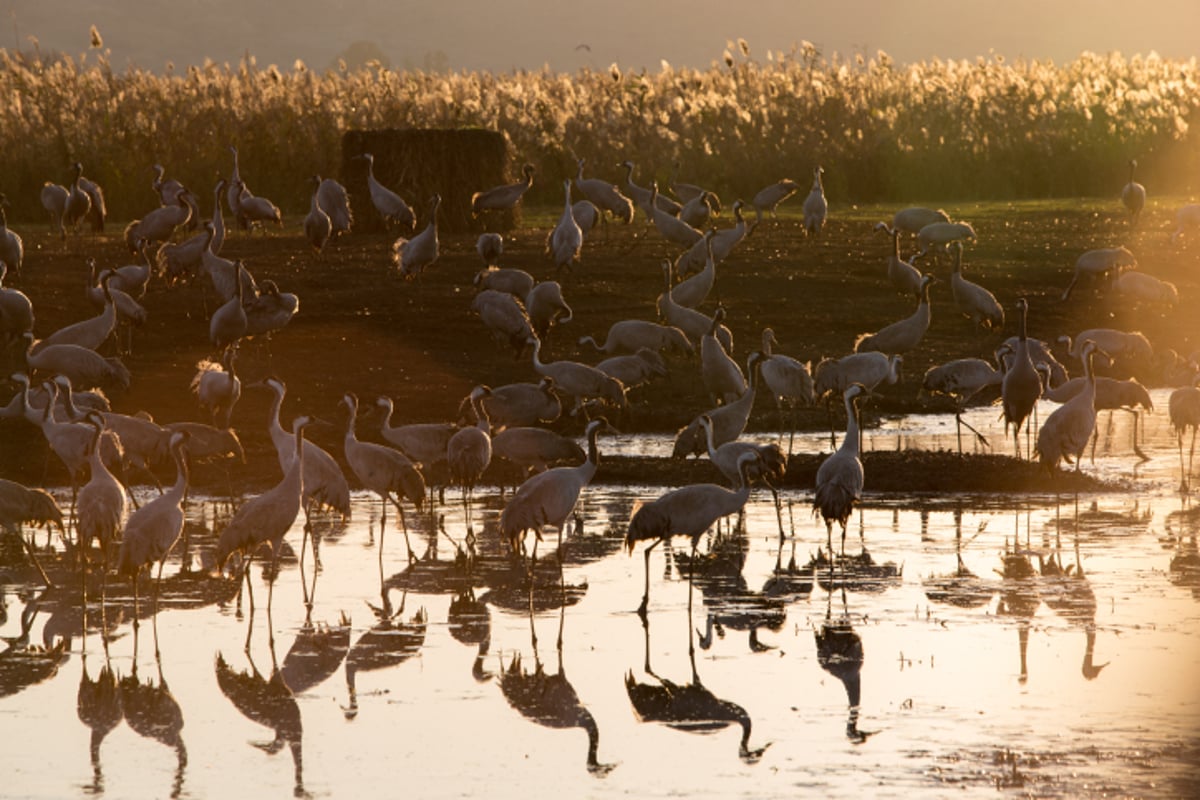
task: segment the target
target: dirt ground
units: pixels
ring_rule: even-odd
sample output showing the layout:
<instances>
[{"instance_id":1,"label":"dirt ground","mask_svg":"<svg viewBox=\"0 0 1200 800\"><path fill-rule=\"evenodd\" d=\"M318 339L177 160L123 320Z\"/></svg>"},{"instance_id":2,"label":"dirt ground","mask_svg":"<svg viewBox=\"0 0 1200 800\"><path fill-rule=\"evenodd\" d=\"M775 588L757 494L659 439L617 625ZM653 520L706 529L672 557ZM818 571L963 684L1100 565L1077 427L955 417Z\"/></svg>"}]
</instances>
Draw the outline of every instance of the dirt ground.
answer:
<instances>
[{"instance_id":1,"label":"dirt ground","mask_svg":"<svg viewBox=\"0 0 1200 800\"><path fill-rule=\"evenodd\" d=\"M454 420L460 402L474 386L537 380L528 349L520 359L494 340L469 308L479 262L474 235L442 236L440 258L419 283L400 280L389 259L394 236L349 234L314 256L295 218L280 230L231 234L221 255L242 260L259 282L268 278L301 298L299 314L270 340L244 344L238 369L245 385L273 373L288 383L283 420L308 412L339 423L345 417L337 402L349 390L366 399L387 394L395 399L394 423ZM1167 347L1184 354L1200 349L1200 320L1193 316L1200 272L1200 245L1169 242L1176 203L1162 202L1147 210L1140 227L1131 231L1115 200L962 205L946 211L972 222L979 236L964 257L967 276L991 289L1008 314L1003 334L974 332L953 306L947 264L933 266L932 326L919 348L905 356L903 381L872 400L863 417L951 408L949 400L917 396L927 367L967 355L989 358L1002 339L1016 333L1015 299L1030 298L1030 335L1049 340L1095 326L1144 331L1160 354ZM701 310L711 313L718 299L726 307L738 362L759 347L763 327L773 327L782 353L813 362L850 353L856 336L910 315L915 303L891 290L884 271L891 241L871 228L894 209L834 207L820 237L807 239L793 208L762 224L717 271L716 289ZM548 334L542 360L575 359L594 364L600 357L575 345L583 334L602 338L611 323L628 318L655 319L655 298L663 288L660 261L679 252L641 221L594 230L584 247L581 263L569 274L557 274L542 248L556 212L526 210L525 227L506 237L502 265L525 269L540 280L558 279L575 318ZM122 358L134 376L128 390L109 389L115 411L148 411L157 421L206 420L188 387L199 361L212 355L207 318L215 303L198 282L172 287L153 281L143 301L150 318L134 332L132 354ZM38 337L95 313L83 296L90 255L104 268L136 262L120 240L121 225L111 225L104 236L85 234L62 243L44 227L20 229L27 250L24 270L4 283L25 292L34 302ZM1036 470L1002 456L976 456L975 487L963 487L956 454L869 455L867 480L878 490L1024 490L1042 484ZM1173 308L1124 307L1084 280L1068 302L1059 301L1080 252L1124 243L1132 249L1144 271L1177 284L1181 302ZM673 356L668 380L631 392L631 409L616 421L623 432L674 432L709 406L695 361ZM265 432L269 392L247 387L232 417L249 463L233 466L234 481L250 489L278 481L276 460ZM67 482L58 460L47 457L40 433L22 422L0 422L0 476L42 486ZM596 480L674 484L714 476L709 466L611 457ZM819 455L794 458L789 485L811 487ZM757 431L777 427L774 404L760 396L750 426ZM1163 383L1162 361L1123 365L1149 386ZM823 406L800 411L801 429L823 429L829 422ZM199 468L196 483L215 490L226 481L223 467ZM315 430L312 437L340 457L338 432ZM553 427L574 436L583 431L581 419L564 417ZM18 347L5 353L5 375L23 367ZM360 437L373 438L377 419L360 420ZM884 467L884 459L902 458L904 471ZM159 472L169 481L173 469L165 464ZM0 387L0 403L14 390Z\"/></svg>"}]
</instances>

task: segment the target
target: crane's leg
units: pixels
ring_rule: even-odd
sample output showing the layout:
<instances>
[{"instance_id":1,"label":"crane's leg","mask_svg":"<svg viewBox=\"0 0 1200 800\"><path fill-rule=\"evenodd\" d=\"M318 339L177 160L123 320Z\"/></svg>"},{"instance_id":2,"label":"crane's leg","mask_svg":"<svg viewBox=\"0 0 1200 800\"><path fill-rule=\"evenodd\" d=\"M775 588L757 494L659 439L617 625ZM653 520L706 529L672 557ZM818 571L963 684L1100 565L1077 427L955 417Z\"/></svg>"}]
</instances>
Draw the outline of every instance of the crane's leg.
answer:
<instances>
[{"instance_id":1,"label":"crane's leg","mask_svg":"<svg viewBox=\"0 0 1200 800\"><path fill-rule=\"evenodd\" d=\"M961 428L962 424L960 413L956 410L955 416L956 422L956 433L958 453L960 457L963 455L962 450Z\"/></svg>"},{"instance_id":2,"label":"crane's leg","mask_svg":"<svg viewBox=\"0 0 1200 800\"><path fill-rule=\"evenodd\" d=\"M1182 441L1183 439L1182 430L1177 431L1177 437L1181 474L1181 482L1179 490L1182 493L1188 493L1188 471L1185 466L1182 448Z\"/></svg>"},{"instance_id":3,"label":"crane's leg","mask_svg":"<svg viewBox=\"0 0 1200 800\"><path fill-rule=\"evenodd\" d=\"M991 447L987 439L976 429L973 426L961 419L960 412L956 417L957 421L964 427L965 427L975 435L981 447L987 449ZM960 456L961 454L961 433L960 435Z\"/></svg>"},{"instance_id":4,"label":"crane's leg","mask_svg":"<svg viewBox=\"0 0 1200 800\"><path fill-rule=\"evenodd\" d=\"M138 589L139 577L141 569L139 568L135 572L133 578L134 610L134 617L133 624L135 635L140 626L139 615L139 594Z\"/></svg>"},{"instance_id":5,"label":"crane's leg","mask_svg":"<svg viewBox=\"0 0 1200 800\"><path fill-rule=\"evenodd\" d=\"M268 605L267 609L268 637L269 646L273 656L275 644L272 611L273 589L278 576L278 550L273 547L272 560L271 578L268 584Z\"/></svg>"},{"instance_id":6,"label":"crane's leg","mask_svg":"<svg viewBox=\"0 0 1200 800\"><path fill-rule=\"evenodd\" d=\"M1197 428L1193 425L1190 450L1189 449L1188 470L1186 478L1190 487L1190 479L1193 472L1193 461L1194 457Z\"/></svg>"},{"instance_id":7,"label":"crane's leg","mask_svg":"<svg viewBox=\"0 0 1200 800\"><path fill-rule=\"evenodd\" d=\"M658 539L647 547L644 553L645 576L644 585L644 592L642 600L637 612L644 624L647 620L649 586L649 571L650 553L662 540Z\"/></svg>"},{"instance_id":8,"label":"crane's leg","mask_svg":"<svg viewBox=\"0 0 1200 800\"><path fill-rule=\"evenodd\" d=\"M1133 439L1133 449L1135 453L1143 463L1151 459L1140 447L1138 434L1140 414L1136 408L1132 409L1125 409L1133 415L1134 422Z\"/></svg>"}]
</instances>

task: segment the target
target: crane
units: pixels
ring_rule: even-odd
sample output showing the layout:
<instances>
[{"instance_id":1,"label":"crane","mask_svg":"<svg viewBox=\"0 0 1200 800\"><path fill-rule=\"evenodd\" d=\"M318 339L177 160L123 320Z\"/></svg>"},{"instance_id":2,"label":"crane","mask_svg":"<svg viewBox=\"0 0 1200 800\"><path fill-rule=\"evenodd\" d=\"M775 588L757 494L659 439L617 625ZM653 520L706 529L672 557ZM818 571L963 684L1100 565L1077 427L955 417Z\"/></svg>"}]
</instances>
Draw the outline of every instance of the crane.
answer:
<instances>
[{"instance_id":1,"label":"crane","mask_svg":"<svg viewBox=\"0 0 1200 800\"><path fill-rule=\"evenodd\" d=\"M821 513L827 528L827 551L832 562L832 525L835 521L840 524L842 532L841 556L845 556L846 524L856 502L860 501L864 482L864 473L859 454L859 427L856 400L867 391L861 384L853 384L842 393L847 415L847 430L840 447L819 465L813 499L814 515Z\"/></svg>"}]
</instances>

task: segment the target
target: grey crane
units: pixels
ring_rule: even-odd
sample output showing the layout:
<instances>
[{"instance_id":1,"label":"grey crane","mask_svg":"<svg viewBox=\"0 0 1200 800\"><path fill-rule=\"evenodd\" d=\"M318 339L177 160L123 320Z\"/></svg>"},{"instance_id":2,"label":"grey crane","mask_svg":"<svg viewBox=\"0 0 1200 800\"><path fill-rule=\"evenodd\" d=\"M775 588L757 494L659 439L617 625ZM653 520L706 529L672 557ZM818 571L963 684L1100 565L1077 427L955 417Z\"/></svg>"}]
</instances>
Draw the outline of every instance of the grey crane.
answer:
<instances>
[{"instance_id":1,"label":"grey crane","mask_svg":"<svg viewBox=\"0 0 1200 800\"><path fill-rule=\"evenodd\" d=\"M85 421L94 428L88 455L90 470L90 479L79 491L76 504L78 543L81 561L85 560L92 540L99 542L102 556L101 561L106 572L112 547L118 542L118 535L123 530L128 512L128 502L124 487L108 469L101 457L100 442L106 426L102 417L94 412L87 415Z\"/></svg>"},{"instance_id":2,"label":"grey crane","mask_svg":"<svg viewBox=\"0 0 1200 800\"><path fill-rule=\"evenodd\" d=\"M785 404L790 408L792 420L790 426L786 426L789 431L789 456L792 451L796 426L796 405L811 405L815 402L814 385L809 365L789 356L773 353L773 347L778 344L773 328L767 327L762 332L761 359L758 364L763 384L770 393L775 402L779 416L781 435L785 427L783 412Z\"/></svg>"},{"instance_id":3,"label":"grey crane","mask_svg":"<svg viewBox=\"0 0 1200 800\"><path fill-rule=\"evenodd\" d=\"M904 354L916 348L920 343L928 329L931 321L931 314L929 296L929 287L936 279L931 275L925 275L922 280L919 303L915 312L908 317L885 327L874 333L861 334L854 343L854 352L878 351L889 354Z\"/></svg>"},{"instance_id":4,"label":"grey crane","mask_svg":"<svg viewBox=\"0 0 1200 800\"><path fill-rule=\"evenodd\" d=\"M117 275L109 270L101 282L101 286L105 299L104 309L97 315L63 327L34 344L31 353L36 354L48 347L59 345L74 345L93 351L98 350L112 335L117 323L117 313L114 300L110 290L110 284Z\"/></svg>"},{"instance_id":5,"label":"grey crane","mask_svg":"<svg viewBox=\"0 0 1200 800\"><path fill-rule=\"evenodd\" d=\"M671 214L659 208L656 203L659 193L658 182L654 181L651 185L650 196L647 207L651 220L661 236L670 242L685 247L690 247L702 239L704 234L684 221L676 214Z\"/></svg>"},{"instance_id":6,"label":"grey crane","mask_svg":"<svg viewBox=\"0 0 1200 800\"><path fill-rule=\"evenodd\" d=\"M525 478L532 473L541 473L564 462L577 463L585 459L585 453L574 439L540 427L510 427L492 436L492 448L493 460L501 459L515 466Z\"/></svg>"},{"instance_id":7,"label":"grey crane","mask_svg":"<svg viewBox=\"0 0 1200 800\"><path fill-rule=\"evenodd\" d=\"M169 449L176 463L177 473L176 481L169 490L148 502L129 516L122 535L117 562L118 573L132 577L134 589L134 627L138 627L138 579L143 568L158 563L158 579L155 584L154 609L157 613L158 592L166 560L179 538L184 526L183 502L187 492L189 472L185 446L188 438L185 433L175 433L170 436Z\"/></svg>"},{"instance_id":8,"label":"grey crane","mask_svg":"<svg viewBox=\"0 0 1200 800\"><path fill-rule=\"evenodd\" d=\"M64 223L66 203L70 193L67 187L48 181L43 184L40 194L40 199L43 207L49 215L51 220L51 227L57 229L62 240L66 240L66 232Z\"/></svg>"},{"instance_id":9,"label":"grey crane","mask_svg":"<svg viewBox=\"0 0 1200 800\"><path fill-rule=\"evenodd\" d=\"M1189 491L1195 447L1196 432L1200 425L1200 373L1193 377L1191 385L1175 389L1169 397L1168 408L1170 422L1177 436L1181 471L1180 493L1185 493ZM1189 427L1193 431L1186 470L1184 466L1182 446L1184 434Z\"/></svg>"},{"instance_id":10,"label":"grey crane","mask_svg":"<svg viewBox=\"0 0 1200 800\"><path fill-rule=\"evenodd\" d=\"M1129 179L1122 189L1121 196L1122 204L1129 213L1131 228L1136 226L1146 201L1146 188L1134 179L1138 161L1131 159L1129 162Z\"/></svg>"},{"instance_id":11,"label":"grey crane","mask_svg":"<svg viewBox=\"0 0 1200 800\"><path fill-rule=\"evenodd\" d=\"M577 344L581 346L588 344L598 351L607 354L634 353L645 348L659 352L668 351L691 356L696 351L684 332L677 328L643 320L622 320L612 324L607 331L603 344L598 344L592 336L581 337Z\"/></svg>"},{"instance_id":12,"label":"grey crane","mask_svg":"<svg viewBox=\"0 0 1200 800\"><path fill-rule=\"evenodd\" d=\"M24 251L22 239L16 232L8 229L5 208L11 207L5 194L0 193L0 261L10 267L15 274L19 274L23 263Z\"/></svg>"},{"instance_id":13,"label":"grey crane","mask_svg":"<svg viewBox=\"0 0 1200 800\"><path fill-rule=\"evenodd\" d=\"M1094 433L1096 416L1095 401L1096 394L1093 367L1093 357L1098 348L1094 341L1088 340L1083 343L1081 358L1084 364L1086 383L1076 395L1049 415L1038 432L1036 452L1043 467L1052 475L1059 462L1064 460L1069 464L1073 458L1078 472L1081 454Z\"/></svg>"},{"instance_id":14,"label":"grey crane","mask_svg":"<svg viewBox=\"0 0 1200 800\"><path fill-rule=\"evenodd\" d=\"M626 170L626 184L633 202L642 209L648 219L652 219L651 205L673 216L678 216L682 208L680 204L663 195L655 193L652 198L652 191L635 184L632 177L635 166L632 161L628 160L618 165Z\"/></svg>"},{"instance_id":15,"label":"grey crane","mask_svg":"<svg viewBox=\"0 0 1200 800\"><path fill-rule=\"evenodd\" d=\"M632 200L624 195L615 184L596 178L584 179L583 174L583 168L586 160L581 158L577 160L577 172L574 183L581 195L601 210L626 223L631 223L634 215L634 204Z\"/></svg>"},{"instance_id":16,"label":"grey crane","mask_svg":"<svg viewBox=\"0 0 1200 800\"><path fill-rule=\"evenodd\" d=\"M368 166L367 181L369 194L373 205L386 223L395 223L405 230L412 231L416 224L416 217L411 208L401 196L378 181L374 173L374 156L370 153L364 153L357 157L367 161Z\"/></svg>"},{"instance_id":17,"label":"grey crane","mask_svg":"<svg viewBox=\"0 0 1200 800\"><path fill-rule=\"evenodd\" d=\"M514 358L520 357L533 333L533 328L527 312L521 300L509 293L486 289L477 293L472 300L470 310L477 314L496 340L511 348Z\"/></svg>"},{"instance_id":18,"label":"grey crane","mask_svg":"<svg viewBox=\"0 0 1200 800\"><path fill-rule=\"evenodd\" d=\"M173 203L154 209L146 214L140 219L134 220L127 225L122 235L130 253L138 253L143 241L155 244L165 242L172 237L177 228L187 225L192 218L192 207L189 203L190 193L181 187L176 193Z\"/></svg>"},{"instance_id":19,"label":"grey crane","mask_svg":"<svg viewBox=\"0 0 1200 800\"><path fill-rule=\"evenodd\" d=\"M349 486L340 467L330 454L314 442L305 440L303 445L305 457L302 477L304 489L304 507L307 522L312 511L321 508L331 509L339 513L343 519L349 519L351 512ZM281 472L287 474L294 458L295 441L293 435L280 425L280 412L286 392L286 383L275 377L271 377L248 386L267 388L274 394L267 422L268 433L275 449Z\"/></svg>"},{"instance_id":20,"label":"grey crane","mask_svg":"<svg viewBox=\"0 0 1200 800\"><path fill-rule=\"evenodd\" d=\"M573 312L563 297L561 284L557 281L550 280L538 282L523 299L535 336L544 340L555 325L569 323L573 318Z\"/></svg>"},{"instance_id":21,"label":"grey crane","mask_svg":"<svg viewBox=\"0 0 1200 800\"><path fill-rule=\"evenodd\" d=\"M902 259L900 255L899 239L902 229L898 227L888 227L886 223L880 222L875 225L875 231L884 231L892 240L892 251L888 258L887 275L890 282L898 293L919 298L920 286L923 274L910 263Z\"/></svg>"},{"instance_id":22,"label":"grey crane","mask_svg":"<svg viewBox=\"0 0 1200 800\"><path fill-rule=\"evenodd\" d=\"M845 556L846 524L856 502L860 501L864 483L864 473L859 454L859 424L857 414L856 399L867 391L861 384L853 384L842 393L847 415L847 430L840 447L820 464L818 469L813 500L814 515L820 513L827 527L827 551L832 562L832 526L835 521L841 526L842 533L841 554Z\"/></svg>"},{"instance_id":23,"label":"grey crane","mask_svg":"<svg viewBox=\"0 0 1200 800\"><path fill-rule=\"evenodd\" d=\"M799 183L791 179L785 178L762 189L754 195L751 202L757 213L757 222L761 223L764 213L769 212L772 217L776 217L778 205L790 198L801 188Z\"/></svg>"},{"instance_id":24,"label":"grey crane","mask_svg":"<svg viewBox=\"0 0 1200 800\"><path fill-rule=\"evenodd\" d=\"M712 319L709 331L701 339L701 377L710 398L716 406L737 400L747 389L745 377L738 364L720 343L717 337L719 329L726 315L725 308L718 306Z\"/></svg>"},{"instance_id":25,"label":"grey crane","mask_svg":"<svg viewBox=\"0 0 1200 800\"><path fill-rule=\"evenodd\" d=\"M1022 297L1016 303L1020 316L1018 338L1013 353L1013 358L1005 370L1001 386L1002 407L1006 433L1010 425L1013 430L1015 453L1020 458L1019 436L1020 428L1028 419L1043 391L1042 383L1036 371L1031 357L1030 344L1027 334L1028 300ZM1027 439L1029 431L1027 426Z\"/></svg>"},{"instance_id":26,"label":"grey crane","mask_svg":"<svg viewBox=\"0 0 1200 800\"><path fill-rule=\"evenodd\" d=\"M665 377L669 374L664 360L657 350L649 348L640 348L636 353L629 355L620 355L611 357L596 364L596 368L620 382L627 392L635 388L648 383L656 377Z\"/></svg>"},{"instance_id":27,"label":"grey crane","mask_svg":"<svg viewBox=\"0 0 1200 800\"><path fill-rule=\"evenodd\" d=\"M962 411L978 394L988 387L1000 384L1004 377L1004 373L983 359L971 357L953 360L943 364L930 367L923 377L922 390L930 394L950 396L954 402L958 451L962 456L962 445L961 428L965 426L975 435L982 446L988 447L987 439L972 426L961 419Z\"/></svg>"},{"instance_id":28,"label":"grey crane","mask_svg":"<svg viewBox=\"0 0 1200 800\"><path fill-rule=\"evenodd\" d=\"M715 235L715 230L710 230L703 238L706 256L704 267L697 273L679 282L671 291L671 299L680 306L694 309L703 303L715 284L715 274L716 262L712 250L712 240Z\"/></svg>"},{"instance_id":29,"label":"grey crane","mask_svg":"<svg viewBox=\"0 0 1200 800\"><path fill-rule=\"evenodd\" d=\"M1103 248L1086 251L1078 257L1074 266L1072 279L1064 291L1061 298L1064 302L1068 299L1081 277L1086 276L1093 278L1120 272L1124 268L1132 268L1137 266L1137 259L1130 250L1123 246L1113 248Z\"/></svg>"},{"instance_id":30,"label":"grey crane","mask_svg":"<svg viewBox=\"0 0 1200 800\"><path fill-rule=\"evenodd\" d=\"M273 202L264 197L253 195L246 186L244 182L239 179L233 182L236 190L236 204L235 218L242 229L251 229L256 225L261 227L265 222L272 222L282 228L283 224L281 211Z\"/></svg>"},{"instance_id":31,"label":"grey crane","mask_svg":"<svg viewBox=\"0 0 1200 800\"><path fill-rule=\"evenodd\" d=\"M329 216L331 224L331 238L335 239L344 234L350 232L353 224L353 215L348 195L345 187L335 179L327 177L319 181L317 189L318 203L321 209Z\"/></svg>"},{"instance_id":32,"label":"grey crane","mask_svg":"<svg viewBox=\"0 0 1200 800\"><path fill-rule=\"evenodd\" d=\"M512 383L493 388L490 394L483 397L480 403L488 416L493 432L507 427L526 426L552 423L560 417L562 412L561 402L554 390L555 382L551 376L545 376L537 383ZM468 395L460 404L459 411L460 418L468 416L470 420L477 420Z\"/></svg>"},{"instance_id":33,"label":"grey crane","mask_svg":"<svg viewBox=\"0 0 1200 800\"><path fill-rule=\"evenodd\" d=\"M461 486L464 511L468 524L468 531L472 533L470 507L474 488L491 462L492 456L491 427L487 412L481 401L490 394L491 389L483 385L474 387L470 395L470 402L477 421L474 426L463 427L452 435L447 443L446 455L452 479Z\"/></svg>"},{"instance_id":34,"label":"grey crane","mask_svg":"<svg viewBox=\"0 0 1200 800\"><path fill-rule=\"evenodd\" d=\"M565 198L563 211L558 222L546 239L546 252L552 259L557 269L566 268L569 272L572 265L579 260L583 239L582 231L573 214L571 200L570 181L563 181Z\"/></svg>"},{"instance_id":35,"label":"grey crane","mask_svg":"<svg viewBox=\"0 0 1200 800\"><path fill-rule=\"evenodd\" d=\"M533 164L525 163L522 168L523 179L515 183L498 186L485 190L473 193L471 197L471 210L474 217L486 211L503 211L515 208L532 185L535 171Z\"/></svg>"},{"instance_id":36,"label":"grey crane","mask_svg":"<svg viewBox=\"0 0 1200 800\"><path fill-rule=\"evenodd\" d=\"M1003 329L1004 323L1004 311L992 293L983 287L968 280L963 276L962 257L962 242L954 242L954 259L950 282L953 296L957 307L962 315L970 319L974 331L984 326L993 333Z\"/></svg>"},{"instance_id":37,"label":"grey crane","mask_svg":"<svg viewBox=\"0 0 1200 800\"><path fill-rule=\"evenodd\" d=\"M939 222L951 222L949 216L942 210L923 207L908 207L898 211L893 215L892 228L896 230L918 235L920 230L928 225Z\"/></svg>"},{"instance_id":38,"label":"grey crane","mask_svg":"<svg viewBox=\"0 0 1200 800\"><path fill-rule=\"evenodd\" d=\"M652 540L644 551L645 571L644 594L638 610L639 616L646 620L649 598L649 564L651 551L659 544L677 536L691 537L693 564L700 537L718 520L743 509L750 494L750 472L760 460L757 452L744 452L737 461L740 486L734 490L712 483L694 484L676 489L636 508L630 520L625 539L625 547L631 555L637 541Z\"/></svg>"},{"instance_id":39,"label":"grey crane","mask_svg":"<svg viewBox=\"0 0 1200 800\"><path fill-rule=\"evenodd\" d=\"M333 226L330 216L321 206L320 195L321 179L319 175L315 175L310 178L312 189L310 201L310 209L303 222L303 227L305 235L314 252L319 255L333 234Z\"/></svg>"},{"instance_id":40,"label":"grey crane","mask_svg":"<svg viewBox=\"0 0 1200 800\"><path fill-rule=\"evenodd\" d=\"M216 562L219 569L223 569L233 552L241 553L246 559L241 570L249 586L249 565L262 545L268 545L271 551L272 573L277 565L283 539L293 526L299 514L303 500L304 429L315 420L311 417L302 415L293 420L292 434L295 444L291 465L280 482L270 489L244 502L222 531L217 544ZM268 616L270 612L275 580L270 580L268 592ZM269 625L269 639L272 649L274 645L274 627ZM305 524L304 537L308 536L308 523ZM246 646L248 652L250 644L249 631ZM251 606L253 611L253 595L251 590Z\"/></svg>"},{"instance_id":41,"label":"grey crane","mask_svg":"<svg viewBox=\"0 0 1200 800\"><path fill-rule=\"evenodd\" d=\"M541 376L553 378L555 388L572 397L574 401L571 413L577 413L587 399L601 399L622 410L628 406L624 388L619 382L592 366L569 360L560 360L547 363L540 360L541 341L535 337L528 340L533 349L532 359L534 370Z\"/></svg>"},{"instance_id":42,"label":"grey crane","mask_svg":"<svg viewBox=\"0 0 1200 800\"><path fill-rule=\"evenodd\" d=\"M536 560L537 543L542 541L542 529L548 525L557 528L560 559L563 530L577 503L581 492L593 479L600 461L597 439L599 433L609 427L605 418L596 418L588 422L585 433L587 440L587 456L582 464L575 466L562 466L544 471L525 480L507 503L500 516L500 533L509 543L514 553L523 551L526 532L533 531L535 538L531 560Z\"/></svg>"},{"instance_id":43,"label":"grey crane","mask_svg":"<svg viewBox=\"0 0 1200 800\"><path fill-rule=\"evenodd\" d=\"M503 252L503 238L499 233L491 232L484 232L478 238L476 244L476 250L484 264L485 269L496 269L499 259ZM476 285L478 285L478 279L482 272L476 275Z\"/></svg>"},{"instance_id":44,"label":"grey crane","mask_svg":"<svg viewBox=\"0 0 1200 800\"><path fill-rule=\"evenodd\" d=\"M71 227L73 231L78 229L79 223L84 219L91 209L91 196L85 192L80 183L83 171L83 164L77 161L73 166L74 176L69 188L69 192L65 203L63 216L65 225Z\"/></svg>"},{"instance_id":45,"label":"grey crane","mask_svg":"<svg viewBox=\"0 0 1200 800\"><path fill-rule=\"evenodd\" d=\"M535 284L535 279L526 271L513 268L499 268L492 265L476 273L472 284L480 291L488 289L509 293L523 301Z\"/></svg>"},{"instance_id":46,"label":"grey crane","mask_svg":"<svg viewBox=\"0 0 1200 800\"><path fill-rule=\"evenodd\" d=\"M105 385L117 385L124 389L128 388L132 376L119 359L102 357L92 350L72 344L51 345L33 353L34 338L32 332L25 332L24 337L26 342L25 355L28 372L40 371L45 373L66 375L77 388L90 389Z\"/></svg>"},{"instance_id":47,"label":"grey crane","mask_svg":"<svg viewBox=\"0 0 1200 800\"><path fill-rule=\"evenodd\" d=\"M751 413L762 371L758 368L763 356L762 352L754 351L747 357L747 372L750 378L748 389L737 400L711 409L696 417L676 434L672 457L685 458L689 455L698 455L706 451L705 435L700 423L700 417L706 415L711 419L716 446L737 439L745 429Z\"/></svg>"},{"instance_id":48,"label":"grey crane","mask_svg":"<svg viewBox=\"0 0 1200 800\"><path fill-rule=\"evenodd\" d=\"M234 345L247 334L247 314L243 303L245 286L241 276L242 262L237 262L238 269L235 295L214 311L210 321L210 340L219 353Z\"/></svg>"},{"instance_id":49,"label":"grey crane","mask_svg":"<svg viewBox=\"0 0 1200 800\"><path fill-rule=\"evenodd\" d=\"M710 243L698 242L675 260L675 270L678 275L685 276L706 266L710 246L715 266L721 264L745 238L753 228L747 222L742 212L745 204L740 198L733 205L732 209L735 220L733 227L716 230Z\"/></svg>"},{"instance_id":50,"label":"grey crane","mask_svg":"<svg viewBox=\"0 0 1200 800\"><path fill-rule=\"evenodd\" d=\"M823 169L819 164L813 171L813 183L809 193L802 206L805 230L808 235L815 236L819 234L825 224L827 213L827 204L823 189L822 179Z\"/></svg>"},{"instance_id":51,"label":"grey crane","mask_svg":"<svg viewBox=\"0 0 1200 800\"><path fill-rule=\"evenodd\" d=\"M402 237L396 239L392 246L392 262L399 270L401 276L407 280L419 279L424 270L436 262L439 255L439 247L437 227L437 216L441 201L441 194L434 194L430 200L429 220L425 228L411 239Z\"/></svg>"},{"instance_id":52,"label":"grey crane","mask_svg":"<svg viewBox=\"0 0 1200 800\"><path fill-rule=\"evenodd\" d=\"M200 407L210 413L214 425L224 429L229 428L234 407L240 398L242 386L241 381L236 372L237 347L229 347L224 352L219 363L205 358L197 364L197 371L190 384L190 389L196 396Z\"/></svg>"},{"instance_id":53,"label":"grey crane","mask_svg":"<svg viewBox=\"0 0 1200 800\"><path fill-rule=\"evenodd\" d=\"M359 399L352 393L346 393L340 403L347 407L348 415L344 440L344 451L346 459L359 481L369 490L380 496L382 505L380 528L379 559L382 580L384 535L386 531L387 504L391 501L400 516L410 562L417 559L409 541L406 521L401 499L407 499L420 511L424 501L425 481L417 466L406 456L395 449L374 443L358 441L355 432Z\"/></svg>"}]
</instances>

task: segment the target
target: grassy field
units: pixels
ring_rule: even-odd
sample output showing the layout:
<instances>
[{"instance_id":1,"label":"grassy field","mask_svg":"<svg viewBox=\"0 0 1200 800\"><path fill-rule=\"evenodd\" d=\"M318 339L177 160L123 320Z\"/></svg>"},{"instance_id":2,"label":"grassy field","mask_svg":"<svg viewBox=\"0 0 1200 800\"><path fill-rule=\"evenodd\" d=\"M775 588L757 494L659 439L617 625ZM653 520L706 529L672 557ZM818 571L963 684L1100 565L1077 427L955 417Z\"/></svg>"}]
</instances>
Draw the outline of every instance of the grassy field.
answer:
<instances>
[{"instance_id":1,"label":"grassy field","mask_svg":"<svg viewBox=\"0 0 1200 800\"><path fill-rule=\"evenodd\" d=\"M387 394L397 402L393 423L453 420L460 401L474 385L537 380L527 352L519 361L495 343L469 309L478 261L474 235L441 238L441 257L419 284L401 281L389 261L391 237L349 234L315 257L303 237L298 218L288 218L283 231L230 235L222 255L242 259L259 281L268 278L301 297L300 314L270 341L246 343L238 366L245 384L273 373L288 382L285 421L302 412L341 420L337 403L345 390L367 398ZM1092 326L1144 331L1159 353L1169 347L1184 355L1200 349L1200 320L1194 314L1200 280L1200 245L1184 236L1176 246L1169 241L1180 197L1152 199L1138 228L1131 230L1116 199L946 205L951 216L973 222L979 238L963 259L970 278L990 288L1009 313L1003 336L975 333L953 307L946 266L935 267L931 327L922 345L905 358L904 379L871 404L875 414L949 409L948 400L918 397L921 377L928 366L967 356L989 357L1003 338L1016 332L1015 299L1030 298L1030 335L1051 340ZM783 206L778 220L766 220L717 271L716 290L702 309L711 314L717 299L726 307L738 362L758 348L763 327L774 328L781 352L811 361L849 354L856 336L911 314L914 303L892 292L884 271L890 240L872 231L873 222L890 218L894 207L833 205L822 236L806 240L797 216L802 194ZM550 332L542 359L600 360L575 345L580 335L602 336L613 321L630 318L654 319L655 298L662 289L660 261L678 252L641 221L594 231L573 274L557 276L576 318ZM198 361L212 354L201 283L172 287L154 281L143 301L150 319L134 333L132 354L124 359L134 376L129 391L111 393L115 411L149 411L159 422L203 418L188 387ZM103 267L133 263L114 224L109 233L61 242L43 226L21 225L27 253L24 271L5 283L26 292L34 303L39 337L94 313L83 297L89 255ZM1177 284L1181 301L1175 308L1124 307L1084 281L1068 303L1059 300L1078 255L1088 249L1120 245L1131 247L1144 271ZM671 379L632 392L630 412L619 420L623 431L673 432L709 406L695 361L670 360ZM232 420L246 447L249 464L234 471L252 485L270 485L278 476L265 429L269 392L247 388ZM47 467L40 433L19 422L0 426L0 475L33 483L63 483L66 477L52 456ZM542 245L558 213L552 208L526 209L525 227L506 239L502 264L525 269L541 280L556 278ZM759 430L776 426L775 405L760 396L750 426ZM1162 383L1158 362L1137 365L1137 377L1149 386ZM814 430L828 425L823 407L802 412L801 425ZM315 437L340 456L340 444L334 432L318 432ZM556 426L564 433L579 434L583 422L565 417ZM7 371L22 367L18 352L5 353ZM223 481L223 471L200 472L201 481ZM359 435L373 435L375 420L364 420Z\"/></svg>"}]
</instances>

